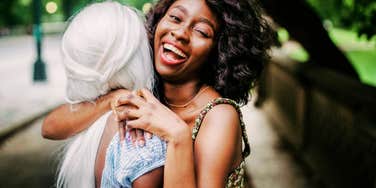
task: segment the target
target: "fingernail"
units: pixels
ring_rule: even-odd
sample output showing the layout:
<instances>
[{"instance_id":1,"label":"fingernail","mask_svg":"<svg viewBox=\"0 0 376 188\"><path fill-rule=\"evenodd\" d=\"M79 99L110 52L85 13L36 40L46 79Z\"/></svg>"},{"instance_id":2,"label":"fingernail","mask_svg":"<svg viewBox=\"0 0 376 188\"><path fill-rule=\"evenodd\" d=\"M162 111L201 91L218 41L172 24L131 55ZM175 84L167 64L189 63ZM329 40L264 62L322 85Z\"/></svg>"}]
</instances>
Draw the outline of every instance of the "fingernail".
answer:
<instances>
[{"instance_id":1,"label":"fingernail","mask_svg":"<svg viewBox=\"0 0 376 188\"><path fill-rule=\"evenodd\" d=\"M146 144L145 143L143 140L139 140L138 143L139 146L142 147Z\"/></svg>"}]
</instances>

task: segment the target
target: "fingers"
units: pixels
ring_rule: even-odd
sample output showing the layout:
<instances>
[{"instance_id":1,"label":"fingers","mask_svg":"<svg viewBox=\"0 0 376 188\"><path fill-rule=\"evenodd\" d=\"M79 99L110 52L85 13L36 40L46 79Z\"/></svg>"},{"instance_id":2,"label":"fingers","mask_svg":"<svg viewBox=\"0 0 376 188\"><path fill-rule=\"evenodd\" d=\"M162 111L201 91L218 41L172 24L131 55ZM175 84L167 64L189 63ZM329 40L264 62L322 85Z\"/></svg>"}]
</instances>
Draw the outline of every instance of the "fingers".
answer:
<instances>
[{"instance_id":1,"label":"fingers","mask_svg":"<svg viewBox=\"0 0 376 188\"><path fill-rule=\"evenodd\" d=\"M117 118L117 112L118 102L119 98L114 99L116 100L111 101L111 105L110 103L111 109L115 115L115 118Z\"/></svg>"},{"instance_id":2,"label":"fingers","mask_svg":"<svg viewBox=\"0 0 376 188\"><path fill-rule=\"evenodd\" d=\"M151 92L147 89L139 89L141 90L137 90L137 94L142 97L146 99L145 100L149 102L153 102L158 101Z\"/></svg>"},{"instance_id":3,"label":"fingers","mask_svg":"<svg viewBox=\"0 0 376 188\"><path fill-rule=\"evenodd\" d=\"M138 118L142 116L142 114L140 110L139 109L131 108L125 108L125 109L121 111L117 111L117 118L119 121L126 120L130 120Z\"/></svg>"},{"instance_id":4,"label":"fingers","mask_svg":"<svg viewBox=\"0 0 376 188\"><path fill-rule=\"evenodd\" d=\"M142 147L143 145L144 147L145 142L144 135L144 131L140 129L136 129L136 137L137 135L136 140L136 144L137 144Z\"/></svg>"},{"instance_id":5,"label":"fingers","mask_svg":"<svg viewBox=\"0 0 376 188\"><path fill-rule=\"evenodd\" d=\"M144 130L144 135L147 139L151 139L153 135L152 134L152 133L145 131Z\"/></svg>"},{"instance_id":6,"label":"fingers","mask_svg":"<svg viewBox=\"0 0 376 188\"><path fill-rule=\"evenodd\" d=\"M125 139L125 129L124 122L119 122L118 120L117 124L118 122L118 129L121 142L122 141Z\"/></svg>"},{"instance_id":7,"label":"fingers","mask_svg":"<svg viewBox=\"0 0 376 188\"><path fill-rule=\"evenodd\" d=\"M144 128L146 128L145 122L139 119L133 119L135 120L131 120L127 121L127 127L131 129L140 129L148 131Z\"/></svg>"},{"instance_id":8,"label":"fingers","mask_svg":"<svg viewBox=\"0 0 376 188\"><path fill-rule=\"evenodd\" d=\"M136 129L128 127L128 131L130 139L133 145L135 145L136 141L136 137L137 137L136 133Z\"/></svg>"},{"instance_id":9,"label":"fingers","mask_svg":"<svg viewBox=\"0 0 376 188\"><path fill-rule=\"evenodd\" d=\"M139 107L145 104L145 100L141 97L136 95L135 93L131 93L131 94L119 97L116 103L118 106L123 105L129 104L133 105L137 107Z\"/></svg>"}]
</instances>

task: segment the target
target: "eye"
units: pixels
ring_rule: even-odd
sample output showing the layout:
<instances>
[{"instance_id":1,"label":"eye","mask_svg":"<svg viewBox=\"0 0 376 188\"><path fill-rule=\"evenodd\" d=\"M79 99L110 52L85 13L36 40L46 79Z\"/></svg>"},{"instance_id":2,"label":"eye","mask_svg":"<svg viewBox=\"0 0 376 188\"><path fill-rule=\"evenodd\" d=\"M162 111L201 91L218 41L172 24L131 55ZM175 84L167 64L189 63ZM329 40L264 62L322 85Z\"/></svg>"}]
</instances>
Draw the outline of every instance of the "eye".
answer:
<instances>
[{"instance_id":1,"label":"eye","mask_svg":"<svg viewBox=\"0 0 376 188\"><path fill-rule=\"evenodd\" d=\"M208 33L204 31L199 29L195 29L195 31L196 31L201 35L206 38L209 38L209 34Z\"/></svg>"},{"instance_id":2,"label":"eye","mask_svg":"<svg viewBox=\"0 0 376 188\"><path fill-rule=\"evenodd\" d=\"M169 16L170 19L177 23L181 22L181 20L178 16L171 14Z\"/></svg>"},{"instance_id":3,"label":"eye","mask_svg":"<svg viewBox=\"0 0 376 188\"><path fill-rule=\"evenodd\" d=\"M200 23L198 24L193 27L194 31L198 33L201 36L205 38L211 38L213 36L213 32L210 28L210 27L205 24L202 24Z\"/></svg>"}]
</instances>

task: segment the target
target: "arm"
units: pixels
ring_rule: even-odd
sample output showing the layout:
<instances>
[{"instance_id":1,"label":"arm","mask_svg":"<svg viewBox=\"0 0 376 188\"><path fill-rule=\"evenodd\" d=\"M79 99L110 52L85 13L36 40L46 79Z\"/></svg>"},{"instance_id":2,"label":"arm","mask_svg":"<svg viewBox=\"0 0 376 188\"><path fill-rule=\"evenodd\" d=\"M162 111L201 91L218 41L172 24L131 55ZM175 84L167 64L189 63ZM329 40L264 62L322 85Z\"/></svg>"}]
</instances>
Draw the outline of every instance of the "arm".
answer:
<instances>
[{"instance_id":1,"label":"arm","mask_svg":"<svg viewBox=\"0 0 376 188\"><path fill-rule=\"evenodd\" d=\"M186 125L182 124L174 130L175 132L171 132L167 140L168 144L166 156L166 160L164 172L164 187L168 188L179 187L185 187L189 188L197 187L196 177L195 173L194 158L193 145L190 128Z\"/></svg>"},{"instance_id":2,"label":"arm","mask_svg":"<svg viewBox=\"0 0 376 188\"><path fill-rule=\"evenodd\" d=\"M193 146L191 134L193 133L190 128L187 130L181 130L170 135L174 142L169 142L167 150L165 169L165 187L201 187L210 188L225 187L227 182L225 181L228 175L235 166L241 162L241 130L239 124L239 117L235 109L229 105L218 105L211 110L206 116L201 126L200 132Z\"/></svg>"},{"instance_id":3,"label":"arm","mask_svg":"<svg viewBox=\"0 0 376 188\"><path fill-rule=\"evenodd\" d=\"M120 120L127 120L126 126L131 129L142 129L160 137L168 142L166 157L166 162L164 168L164 187L196 187L194 165L193 143L191 137L191 131L187 124L182 120L173 112L161 103L147 90L141 90L142 98L135 94L130 94L123 97L119 98L119 104L126 105L132 105L138 108L131 109L127 109L117 112L118 118Z\"/></svg>"},{"instance_id":4,"label":"arm","mask_svg":"<svg viewBox=\"0 0 376 188\"><path fill-rule=\"evenodd\" d=\"M230 172L238 165L239 165L242 159L241 155L242 145L241 129L239 125L239 116L235 109L230 105L218 105L208 112L208 113L205 117L195 142L194 150L195 158L195 163L198 187L225 187L226 183L226 179Z\"/></svg>"},{"instance_id":5,"label":"arm","mask_svg":"<svg viewBox=\"0 0 376 188\"><path fill-rule=\"evenodd\" d=\"M225 179L234 165L237 156L241 157L241 143L240 130L238 116L235 109L227 105L220 105L216 107L209 113L202 126L197 142L193 145L191 134L191 130L185 122L179 118L176 114L160 103L154 98L150 92L143 90L142 94L145 100L137 96L132 95L121 99L119 103L136 105L139 109L127 109L125 113L120 113L119 119L132 119L127 121L127 126L131 128L139 128L150 132L168 141L168 143L164 173L164 187L223 187L225 184Z\"/></svg>"},{"instance_id":6,"label":"arm","mask_svg":"<svg viewBox=\"0 0 376 188\"><path fill-rule=\"evenodd\" d=\"M44 120L42 126L42 137L50 139L64 139L69 137L85 129L89 126L103 114L111 109L111 103L117 96L125 93L129 93L129 91L123 89L119 89L111 92L106 95L100 97L95 101L95 105L89 102L83 102L75 105L76 110L72 111L69 103L62 105L51 112L47 116Z\"/></svg>"}]
</instances>

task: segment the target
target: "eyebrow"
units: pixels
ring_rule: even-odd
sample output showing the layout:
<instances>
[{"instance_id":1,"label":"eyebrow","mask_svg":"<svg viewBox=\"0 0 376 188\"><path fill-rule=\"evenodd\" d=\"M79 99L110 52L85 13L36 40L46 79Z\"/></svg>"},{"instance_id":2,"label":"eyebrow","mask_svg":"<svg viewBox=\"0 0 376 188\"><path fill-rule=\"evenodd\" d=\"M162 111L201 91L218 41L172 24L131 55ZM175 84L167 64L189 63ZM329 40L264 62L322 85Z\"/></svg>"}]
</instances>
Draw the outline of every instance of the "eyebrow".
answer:
<instances>
[{"instance_id":1,"label":"eyebrow","mask_svg":"<svg viewBox=\"0 0 376 188\"><path fill-rule=\"evenodd\" d=\"M213 30L215 30L215 27L213 23L208 19L201 17L199 18L199 22L202 22L207 24L211 27L212 27ZM176 8L183 12L183 13L187 15L188 13L186 8L180 5L177 5L173 8Z\"/></svg>"},{"instance_id":2,"label":"eyebrow","mask_svg":"<svg viewBox=\"0 0 376 188\"><path fill-rule=\"evenodd\" d=\"M215 32L215 28L213 23L209 20L205 18L201 18L200 17L199 22L202 22L208 24L211 28L212 26L212 28Z\"/></svg>"}]
</instances>

